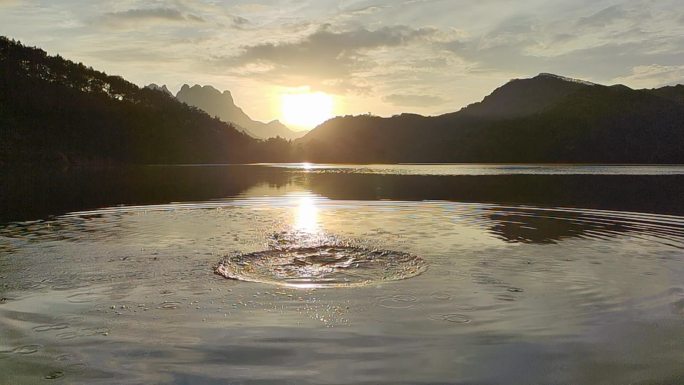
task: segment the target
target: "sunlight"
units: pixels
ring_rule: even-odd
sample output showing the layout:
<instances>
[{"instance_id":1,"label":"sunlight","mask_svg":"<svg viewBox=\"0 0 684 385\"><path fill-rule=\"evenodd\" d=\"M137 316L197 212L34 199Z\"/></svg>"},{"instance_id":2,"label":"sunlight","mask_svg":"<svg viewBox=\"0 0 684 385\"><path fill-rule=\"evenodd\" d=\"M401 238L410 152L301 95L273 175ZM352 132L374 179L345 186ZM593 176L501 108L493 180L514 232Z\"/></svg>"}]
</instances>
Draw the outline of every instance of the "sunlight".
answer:
<instances>
[{"instance_id":1,"label":"sunlight","mask_svg":"<svg viewBox=\"0 0 684 385\"><path fill-rule=\"evenodd\" d=\"M311 93L290 93L282 95L281 100L282 116L282 120L285 124L302 128L311 129L333 117L333 109L334 105L333 98L329 95L321 92Z\"/></svg>"},{"instance_id":2,"label":"sunlight","mask_svg":"<svg viewBox=\"0 0 684 385\"><path fill-rule=\"evenodd\" d=\"M313 197L308 196L299 197L299 204L296 213L296 217L294 226L296 230L311 233L317 232L319 228L318 219L318 209L315 204Z\"/></svg>"}]
</instances>

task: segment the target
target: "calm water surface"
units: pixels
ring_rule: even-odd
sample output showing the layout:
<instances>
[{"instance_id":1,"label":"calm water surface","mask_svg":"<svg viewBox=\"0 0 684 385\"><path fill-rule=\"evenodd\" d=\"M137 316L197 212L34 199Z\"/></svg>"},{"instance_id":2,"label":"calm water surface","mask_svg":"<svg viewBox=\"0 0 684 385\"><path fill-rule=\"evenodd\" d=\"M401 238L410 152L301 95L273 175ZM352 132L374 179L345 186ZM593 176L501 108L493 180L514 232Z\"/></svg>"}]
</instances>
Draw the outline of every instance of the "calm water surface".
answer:
<instances>
[{"instance_id":1,"label":"calm water surface","mask_svg":"<svg viewBox=\"0 0 684 385\"><path fill-rule=\"evenodd\" d=\"M255 165L229 166L148 167L110 170L1 170L0 213L0 384L501 384L671 384L684 383L684 167L606 166L407 165L391 166ZM220 261L237 264L241 277L255 282L227 279L213 272Z\"/></svg>"}]
</instances>

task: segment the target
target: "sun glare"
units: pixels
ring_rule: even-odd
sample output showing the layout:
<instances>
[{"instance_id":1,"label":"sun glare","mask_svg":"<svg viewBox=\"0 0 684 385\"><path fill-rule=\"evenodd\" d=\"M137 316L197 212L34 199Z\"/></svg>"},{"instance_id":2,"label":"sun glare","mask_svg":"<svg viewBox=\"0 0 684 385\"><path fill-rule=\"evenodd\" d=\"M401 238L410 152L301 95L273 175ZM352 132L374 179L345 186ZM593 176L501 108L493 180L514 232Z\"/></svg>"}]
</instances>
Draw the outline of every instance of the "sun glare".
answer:
<instances>
[{"instance_id":1,"label":"sun glare","mask_svg":"<svg viewBox=\"0 0 684 385\"><path fill-rule=\"evenodd\" d=\"M308 233L316 233L319 227L318 222L318 209L313 198L309 196L299 197L298 207L296 211L295 226L294 224L295 229Z\"/></svg>"},{"instance_id":2,"label":"sun glare","mask_svg":"<svg viewBox=\"0 0 684 385\"><path fill-rule=\"evenodd\" d=\"M282 95L281 105L282 111L282 120L284 124L306 129L310 129L324 122L332 117L334 104L333 99L330 95L320 92L315 93L290 93Z\"/></svg>"}]
</instances>

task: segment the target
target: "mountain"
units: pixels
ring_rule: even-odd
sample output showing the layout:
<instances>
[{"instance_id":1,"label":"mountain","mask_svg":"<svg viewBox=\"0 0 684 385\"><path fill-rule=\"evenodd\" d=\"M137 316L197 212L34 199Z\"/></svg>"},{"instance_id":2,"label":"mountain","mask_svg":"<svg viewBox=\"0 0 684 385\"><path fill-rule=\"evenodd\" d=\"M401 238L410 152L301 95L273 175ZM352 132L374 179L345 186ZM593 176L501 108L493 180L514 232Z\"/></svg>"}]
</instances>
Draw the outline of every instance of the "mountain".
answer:
<instances>
[{"instance_id":1,"label":"mountain","mask_svg":"<svg viewBox=\"0 0 684 385\"><path fill-rule=\"evenodd\" d=\"M591 86L595 84L546 73L542 73L532 80L528 79L515 79L495 90L482 101L470 105L461 110L461 115L476 117L494 119L522 117L543 111L546 108L560 102L569 95L587 86Z\"/></svg>"},{"instance_id":2,"label":"mountain","mask_svg":"<svg viewBox=\"0 0 684 385\"><path fill-rule=\"evenodd\" d=\"M148 85L144 88L146 88L154 90L159 91L167 95L173 97L173 95L169 89L164 85L160 86L154 83Z\"/></svg>"},{"instance_id":3,"label":"mountain","mask_svg":"<svg viewBox=\"0 0 684 385\"><path fill-rule=\"evenodd\" d=\"M319 162L395 163L402 162L574 163L684 163L684 85L648 90L634 90L622 85L605 86L549 74L541 74L533 78L512 80L479 102L468 106L456 112L434 117L405 114L387 118L366 115L341 117L330 120L311 131L295 144L302 159Z\"/></svg>"},{"instance_id":4,"label":"mountain","mask_svg":"<svg viewBox=\"0 0 684 385\"><path fill-rule=\"evenodd\" d=\"M605 86L548 74L510 81L479 102L452 113L430 117L408 114L385 118L367 115L339 117L326 122L292 144L281 138L262 140L252 138L229 124L175 98L162 86L140 88L118 76L113 76L0 36L0 165L21 163L94 164L119 164L279 162L302 161L367 163L431 162L542 163L684 163L684 86L680 85L636 91L623 85ZM230 94L207 87L184 87L179 94L207 96L203 102L233 113L237 124L253 122L234 103Z\"/></svg>"},{"instance_id":5,"label":"mountain","mask_svg":"<svg viewBox=\"0 0 684 385\"><path fill-rule=\"evenodd\" d=\"M230 91L220 91L211 86L202 86L196 85L191 87L185 83L176 96L177 99L189 105L197 107L207 112L212 116L217 116L223 121L233 123L247 133L257 138L264 139L269 138L280 137L286 139L296 139L304 134L297 132L291 130L277 120L266 123L253 120L239 107L235 103Z\"/></svg>"},{"instance_id":6,"label":"mountain","mask_svg":"<svg viewBox=\"0 0 684 385\"><path fill-rule=\"evenodd\" d=\"M166 94L164 90L142 89L118 76L111 76L57 56L50 56L44 51L37 48L27 47L5 37L0 37L0 164L37 163L73 164L170 163L210 163L272 161L286 160L279 155L289 152L289 144L283 140L259 141L240 132L231 125L211 117L203 111L180 102Z\"/></svg>"},{"instance_id":7,"label":"mountain","mask_svg":"<svg viewBox=\"0 0 684 385\"><path fill-rule=\"evenodd\" d=\"M684 85L679 84L675 86L668 86L657 89L649 90L653 93L664 98L671 100L680 104L684 105Z\"/></svg>"}]
</instances>

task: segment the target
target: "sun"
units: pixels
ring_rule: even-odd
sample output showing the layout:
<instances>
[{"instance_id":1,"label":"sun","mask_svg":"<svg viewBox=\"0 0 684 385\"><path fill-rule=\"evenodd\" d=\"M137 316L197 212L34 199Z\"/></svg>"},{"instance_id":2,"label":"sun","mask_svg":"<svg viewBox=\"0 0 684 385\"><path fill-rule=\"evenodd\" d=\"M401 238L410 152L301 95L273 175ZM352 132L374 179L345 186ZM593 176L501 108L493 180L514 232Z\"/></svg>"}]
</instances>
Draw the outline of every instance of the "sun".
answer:
<instances>
[{"instance_id":1,"label":"sun","mask_svg":"<svg viewBox=\"0 0 684 385\"><path fill-rule=\"evenodd\" d=\"M282 95L281 103L282 113L282 121L287 125L305 129L311 129L333 117L334 100L330 95L320 92L314 93L290 93Z\"/></svg>"}]
</instances>

